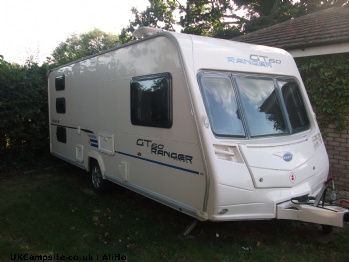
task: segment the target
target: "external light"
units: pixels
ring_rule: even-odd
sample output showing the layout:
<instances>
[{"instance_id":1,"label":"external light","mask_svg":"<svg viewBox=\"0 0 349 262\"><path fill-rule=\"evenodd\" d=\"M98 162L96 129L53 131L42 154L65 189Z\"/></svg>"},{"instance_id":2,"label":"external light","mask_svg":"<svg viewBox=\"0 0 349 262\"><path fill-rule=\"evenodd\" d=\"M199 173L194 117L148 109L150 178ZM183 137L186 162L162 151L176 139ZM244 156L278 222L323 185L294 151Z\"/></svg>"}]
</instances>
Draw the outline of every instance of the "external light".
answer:
<instances>
[{"instance_id":1,"label":"external light","mask_svg":"<svg viewBox=\"0 0 349 262\"><path fill-rule=\"evenodd\" d=\"M316 134L316 135L312 137L313 144L315 149L322 143L322 138L320 133Z\"/></svg>"}]
</instances>

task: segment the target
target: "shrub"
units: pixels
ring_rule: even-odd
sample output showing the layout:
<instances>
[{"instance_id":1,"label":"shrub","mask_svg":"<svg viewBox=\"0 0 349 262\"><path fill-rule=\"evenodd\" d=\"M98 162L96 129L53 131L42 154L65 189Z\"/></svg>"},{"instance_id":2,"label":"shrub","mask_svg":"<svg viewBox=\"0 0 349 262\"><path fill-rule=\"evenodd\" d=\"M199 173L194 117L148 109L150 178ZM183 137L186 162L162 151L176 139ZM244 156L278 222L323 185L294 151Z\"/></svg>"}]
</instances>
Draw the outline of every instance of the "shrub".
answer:
<instances>
[{"instance_id":1,"label":"shrub","mask_svg":"<svg viewBox=\"0 0 349 262\"><path fill-rule=\"evenodd\" d=\"M48 151L48 117L46 65L38 66L38 64L29 61L23 66L8 63L0 57L0 152L0 170L14 163L20 163L24 158L28 159L28 156L32 156L39 152Z\"/></svg>"}]
</instances>

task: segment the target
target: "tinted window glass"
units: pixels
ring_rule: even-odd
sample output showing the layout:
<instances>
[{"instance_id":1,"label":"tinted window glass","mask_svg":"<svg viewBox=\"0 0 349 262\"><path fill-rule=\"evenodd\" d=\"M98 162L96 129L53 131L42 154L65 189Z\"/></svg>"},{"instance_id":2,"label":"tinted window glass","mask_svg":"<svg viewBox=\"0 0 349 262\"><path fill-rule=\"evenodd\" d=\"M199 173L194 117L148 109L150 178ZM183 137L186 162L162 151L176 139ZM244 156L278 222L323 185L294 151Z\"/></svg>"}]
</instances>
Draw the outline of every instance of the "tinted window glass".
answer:
<instances>
[{"instance_id":1,"label":"tinted window glass","mask_svg":"<svg viewBox=\"0 0 349 262\"><path fill-rule=\"evenodd\" d=\"M66 128L61 126L57 126L56 135L58 141L62 143L66 143L67 139L66 138Z\"/></svg>"},{"instance_id":2,"label":"tinted window glass","mask_svg":"<svg viewBox=\"0 0 349 262\"><path fill-rule=\"evenodd\" d=\"M64 75L65 74L56 76L55 81L55 87L57 91L64 90L65 88L65 77Z\"/></svg>"},{"instance_id":3,"label":"tinted window glass","mask_svg":"<svg viewBox=\"0 0 349 262\"><path fill-rule=\"evenodd\" d=\"M200 80L201 80L201 86L204 97L205 105L209 116L211 127L213 131L216 135L233 136L245 136L245 134L239 112L236 99L231 80L228 76L223 76L203 75Z\"/></svg>"},{"instance_id":4,"label":"tinted window glass","mask_svg":"<svg viewBox=\"0 0 349 262\"><path fill-rule=\"evenodd\" d=\"M252 77L240 75L236 77L237 84L240 92L241 102L245 114L250 136L259 136L277 134L288 132L287 131L283 116L280 103L277 96L274 86L274 82L272 78Z\"/></svg>"},{"instance_id":5,"label":"tinted window glass","mask_svg":"<svg viewBox=\"0 0 349 262\"><path fill-rule=\"evenodd\" d=\"M295 132L309 128L309 120L307 116L304 104L301 95L298 85L293 81L287 81L279 79L278 83L281 86L282 94L288 114L290 122L292 128L292 132Z\"/></svg>"},{"instance_id":6,"label":"tinted window glass","mask_svg":"<svg viewBox=\"0 0 349 262\"><path fill-rule=\"evenodd\" d=\"M65 98L56 98L56 112L59 113L63 114L66 113L66 107Z\"/></svg>"},{"instance_id":7,"label":"tinted window glass","mask_svg":"<svg viewBox=\"0 0 349 262\"><path fill-rule=\"evenodd\" d=\"M292 78L259 75L255 74L250 74L215 72L201 72L198 76L199 83L207 114L209 118L213 133L218 136L255 137L262 136L285 135L300 132L310 128L310 122L307 114L306 105L302 98L302 91L299 87L296 81Z\"/></svg>"},{"instance_id":8,"label":"tinted window glass","mask_svg":"<svg viewBox=\"0 0 349 262\"><path fill-rule=\"evenodd\" d=\"M131 78L131 120L132 124L137 125L168 128L172 127L172 99L171 95L172 91L172 81L170 73L164 73L155 75Z\"/></svg>"}]
</instances>

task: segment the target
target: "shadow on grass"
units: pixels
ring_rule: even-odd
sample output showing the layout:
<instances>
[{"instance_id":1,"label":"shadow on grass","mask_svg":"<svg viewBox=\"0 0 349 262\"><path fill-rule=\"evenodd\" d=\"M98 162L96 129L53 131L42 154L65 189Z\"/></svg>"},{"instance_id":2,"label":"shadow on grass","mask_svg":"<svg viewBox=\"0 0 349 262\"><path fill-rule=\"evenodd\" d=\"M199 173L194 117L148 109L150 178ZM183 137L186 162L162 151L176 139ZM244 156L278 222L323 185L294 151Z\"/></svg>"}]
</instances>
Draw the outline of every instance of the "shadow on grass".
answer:
<instances>
[{"instance_id":1,"label":"shadow on grass","mask_svg":"<svg viewBox=\"0 0 349 262\"><path fill-rule=\"evenodd\" d=\"M127 261L315 261L344 261L349 259L347 248L349 243L349 228L337 229L329 236L323 235L318 226L306 223L276 220L261 221L225 222L217 223L201 221L191 234L191 238L181 239L177 236L194 220L188 216L128 190L121 190L116 185L108 195L96 195L91 189L88 175L84 171L69 165L42 168L32 171L27 171L0 177L0 261L11 261L11 254L23 254L43 256L59 261L55 255L76 256L82 261L118 261L127 257Z\"/></svg>"}]
</instances>

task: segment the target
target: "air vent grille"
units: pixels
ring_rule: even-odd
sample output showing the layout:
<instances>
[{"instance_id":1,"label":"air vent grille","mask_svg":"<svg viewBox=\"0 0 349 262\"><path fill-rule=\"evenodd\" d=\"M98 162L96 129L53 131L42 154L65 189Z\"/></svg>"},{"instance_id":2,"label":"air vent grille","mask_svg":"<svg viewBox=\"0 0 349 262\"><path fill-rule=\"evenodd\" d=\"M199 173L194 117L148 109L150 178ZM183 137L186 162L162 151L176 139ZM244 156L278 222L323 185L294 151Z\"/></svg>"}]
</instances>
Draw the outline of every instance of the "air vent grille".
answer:
<instances>
[{"instance_id":1,"label":"air vent grille","mask_svg":"<svg viewBox=\"0 0 349 262\"><path fill-rule=\"evenodd\" d=\"M223 145L213 145L214 147L214 151L217 157L222 160L230 161L238 163L244 163L243 159L241 155L237 146Z\"/></svg>"}]
</instances>

